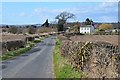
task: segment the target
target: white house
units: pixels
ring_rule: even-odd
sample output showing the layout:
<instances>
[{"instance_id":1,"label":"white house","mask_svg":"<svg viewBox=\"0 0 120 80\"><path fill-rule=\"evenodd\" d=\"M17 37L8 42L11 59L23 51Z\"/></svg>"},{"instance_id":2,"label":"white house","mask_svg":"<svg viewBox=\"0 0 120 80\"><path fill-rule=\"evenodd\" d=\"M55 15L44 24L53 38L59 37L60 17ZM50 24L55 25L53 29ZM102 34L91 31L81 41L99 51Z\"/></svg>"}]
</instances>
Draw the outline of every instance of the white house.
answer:
<instances>
[{"instance_id":1,"label":"white house","mask_svg":"<svg viewBox=\"0 0 120 80\"><path fill-rule=\"evenodd\" d=\"M84 26L80 26L80 33L86 34L90 34L94 32L94 28L95 29L93 25L82 25Z\"/></svg>"}]
</instances>

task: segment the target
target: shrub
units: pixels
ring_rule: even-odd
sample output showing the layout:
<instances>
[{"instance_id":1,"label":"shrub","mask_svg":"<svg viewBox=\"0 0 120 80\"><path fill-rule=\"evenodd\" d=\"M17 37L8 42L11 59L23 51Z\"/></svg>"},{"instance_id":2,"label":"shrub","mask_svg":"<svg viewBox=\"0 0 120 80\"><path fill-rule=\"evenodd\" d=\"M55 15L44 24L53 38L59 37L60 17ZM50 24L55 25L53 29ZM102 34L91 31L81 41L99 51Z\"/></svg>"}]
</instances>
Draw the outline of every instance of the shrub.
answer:
<instances>
[{"instance_id":1,"label":"shrub","mask_svg":"<svg viewBox=\"0 0 120 80\"><path fill-rule=\"evenodd\" d=\"M34 40L33 43L38 43L42 41L43 40Z\"/></svg>"}]
</instances>

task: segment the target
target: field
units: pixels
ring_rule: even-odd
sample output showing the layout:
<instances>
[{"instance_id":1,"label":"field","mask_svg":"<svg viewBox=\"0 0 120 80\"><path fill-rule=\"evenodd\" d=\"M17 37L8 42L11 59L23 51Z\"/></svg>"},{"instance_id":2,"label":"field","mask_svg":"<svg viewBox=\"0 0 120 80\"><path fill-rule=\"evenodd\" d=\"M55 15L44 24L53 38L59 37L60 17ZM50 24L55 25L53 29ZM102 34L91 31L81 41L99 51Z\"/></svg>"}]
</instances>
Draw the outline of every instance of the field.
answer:
<instances>
[{"instance_id":1,"label":"field","mask_svg":"<svg viewBox=\"0 0 120 80\"><path fill-rule=\"evenodd\" d=\"M16 35L11 34L9 35L2 35L2 42L12 41L19 40L23 40L28 36L24 35L20 35L14 34Z\"/></svg>"},{"instance_id":2,"label":"field","mask_svg":"<svg viewBox=\"0 0 120 80\"><path fill-rule=\"evenodd\" d=\"M105 42L110 43L116 45L120 44L119 43L120 36L118 35L78 35L76 36L72 36L69 38L73 41L77 41L84 42L88 41L93 42Z\"/></svg>"}]
</instances>

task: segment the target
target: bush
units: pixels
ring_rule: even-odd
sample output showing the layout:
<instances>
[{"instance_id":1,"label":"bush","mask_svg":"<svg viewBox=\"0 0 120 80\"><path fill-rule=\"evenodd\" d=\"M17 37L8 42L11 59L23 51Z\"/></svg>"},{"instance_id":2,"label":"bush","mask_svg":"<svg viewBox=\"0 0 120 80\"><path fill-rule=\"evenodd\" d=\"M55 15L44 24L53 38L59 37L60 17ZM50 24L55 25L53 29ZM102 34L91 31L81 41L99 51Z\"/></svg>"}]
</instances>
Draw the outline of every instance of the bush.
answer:
<instances>
[{"instance_id":1,"label":"bush","mask_svg":"<svg viewBox=\"0 0 120 80\"><path fill-rule=\"evenodd\" d=\"M12 27L8 28L8 32L15 34L17 33L18 29L18 28L14 26L10 26Z\"/></svg>"},{"instance_id":2,"label":"bush","mask_svg":"<svg viewBox=\"0 0 120 80\"><path fill-rule=\"evenodd\" d=\"M35 34L36 32L36 28L30 27L28 29L28 33L31 34Z\"/></svg>"},{"instance_id":3,"label":"bush","mask_svg":"<svg viewBox=\"0 0 120 80\"><path fill-rule=\"evenodd\" d=\"M2 44L2 49L4 50L3 53L7 51L7 50L11 51L15 50L19 48L24 48L26 44L26 42L22 40L16 40L14 41L3 42L1 43L0 44Z\"/></svg>"},{"instance_id":4,"label":"bush","mask_svg":"<svg viewBox=\"0 0 120 80\"><path fill-rule=\"evenodd\" d=\"M120 62L120 58L119 47L117 45L113 45L109 43L103 42L83 42L73 41L69 41L65 40L67 41L62 41L61 48L60 46L61 50L61 53L64 57L69 59L69 61L71 64L72 68L79 72L80 71L82 71L88 74L89 77L92 73L92 75L96 75L91 77L97 78L103 77L105 75L106 77L117 78L120 73L118 73L118 72L120 65L119 66ZM113 74L109 74L110 71ZM89 72L91 71L96 71L94 72ZM95 65L94 67L91 65ZM106 70L108 71L105 71ZM111 77L112 76L114 77Z\"/></svg>"}]
</instances>

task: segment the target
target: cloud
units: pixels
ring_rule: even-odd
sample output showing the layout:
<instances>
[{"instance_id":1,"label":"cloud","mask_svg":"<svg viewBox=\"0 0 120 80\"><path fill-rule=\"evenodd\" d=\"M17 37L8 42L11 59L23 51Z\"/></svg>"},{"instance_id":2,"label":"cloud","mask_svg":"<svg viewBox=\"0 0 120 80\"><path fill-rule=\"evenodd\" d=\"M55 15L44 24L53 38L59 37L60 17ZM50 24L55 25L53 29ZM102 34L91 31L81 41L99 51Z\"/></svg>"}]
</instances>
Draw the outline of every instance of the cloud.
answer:
<instances>
[{"instance_id":1,"label":"cloud","mask_svg":"<svg viewBox=\"0 0 120 80\"><path fill-rule=\"evenodd\" d=\"M53 8L51 9L47 7L43 7L35 8L33 12L35 13L33 14L38 16L39 14L39 18L40 16L42 20L46 20L44 19L49 18L52 20L56 17L55 16L64 11L66 11L72 13L76 15L76 20L84 19L88 17L93 18L91 19L95 19L102 22L104 21L108 22L106 21L110 22L109 21L113 22L111 21L117 21L117 19L118 15L117 17L118 9L118 3L116 2L99 2L98 5L90 5L83 7L80 6L68 7L58 9L54 8L53 10Z\"/></svg>"},{"instance_id":2,"label":"cloud","mask_svg":"<svg viewBox=\"0 0 120 80\"><path fill-rule=\"evenodd\" d=\"M90 14L104 14L109 13L110 14L112 12L116 12L117 14L118 6L117 4L119 3L104 2L101 3L97 4L99 5L92 5L85 7L84 6L81 10L83 11L79 13Z\"/></svg>"}]
</instances>

